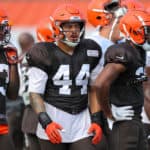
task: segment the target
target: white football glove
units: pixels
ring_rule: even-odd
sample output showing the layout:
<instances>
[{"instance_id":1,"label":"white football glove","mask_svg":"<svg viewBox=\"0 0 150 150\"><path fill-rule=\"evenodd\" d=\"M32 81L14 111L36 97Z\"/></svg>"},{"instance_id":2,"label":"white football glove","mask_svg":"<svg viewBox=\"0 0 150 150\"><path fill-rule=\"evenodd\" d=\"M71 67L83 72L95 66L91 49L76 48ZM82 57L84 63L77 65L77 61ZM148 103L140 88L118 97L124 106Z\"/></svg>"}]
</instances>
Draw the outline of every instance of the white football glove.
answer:
<instances>
[{"instance_id":1,"label":"white football glove","mask_svg":"<svg viewBox=\"0 0 150 150\"><path fill-rule=\"evenodd\" d=\"M121 106L119 107L113 104L111 104L111 108L112 114L115 120L116 121L131 120L132 120L132 119L134 115L134 111L132 106Z\"/></svg>"}]
</instances>

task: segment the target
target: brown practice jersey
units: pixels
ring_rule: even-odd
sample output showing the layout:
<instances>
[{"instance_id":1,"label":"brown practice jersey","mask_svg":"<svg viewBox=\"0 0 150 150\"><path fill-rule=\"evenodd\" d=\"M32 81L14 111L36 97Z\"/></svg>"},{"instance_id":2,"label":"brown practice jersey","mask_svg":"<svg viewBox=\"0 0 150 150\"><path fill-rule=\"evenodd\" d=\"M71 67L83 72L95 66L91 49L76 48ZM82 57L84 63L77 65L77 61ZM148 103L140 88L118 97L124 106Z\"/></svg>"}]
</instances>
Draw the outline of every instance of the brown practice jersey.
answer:
<instances>
[{"instance_id":1,"label":"brown practice jersey","mask_svg":"<svg viewBox=\"0 0 150 150\"><path fill-rule=\"evenodd\" d=\"M29 65L33 67L37 67L45 72L48 76L48 78L44 95L44 100L50 104L58 108L70 113L78 113L87 107L88 101L88 89L89 85L90 75L92 71L97 65L102 54L101 53L101 48L93 41L89 39L84 39L76 46L73 55L70 55L61 50L60 49L60 48L53 43L38 43L34 45L30 51L27 56Z\"/></svg>"},{"instance_id":2,"label":"brown practice jersey","mask_svg":"<svg viewBox=\"0 0 150 150\"><path fill-rule=\"evenodd\" d=\"M143 104L144 100L143 91L142 82L146 80L146 76L144 75L145 57L145 51L141 48L134 45L134 46L129 43L129 41L124 42L126 43L117 44L110 47L108 49L105 55L105 65L109 63L120 63L126 67L126 71L122 73L120 73L119 77L114 81L110 89L110 93L109 98L110 98L110 102L118 106L127 106L131 105L137 110L137 114L141 112L141 107Z\"/></svg>"}]
</instances>

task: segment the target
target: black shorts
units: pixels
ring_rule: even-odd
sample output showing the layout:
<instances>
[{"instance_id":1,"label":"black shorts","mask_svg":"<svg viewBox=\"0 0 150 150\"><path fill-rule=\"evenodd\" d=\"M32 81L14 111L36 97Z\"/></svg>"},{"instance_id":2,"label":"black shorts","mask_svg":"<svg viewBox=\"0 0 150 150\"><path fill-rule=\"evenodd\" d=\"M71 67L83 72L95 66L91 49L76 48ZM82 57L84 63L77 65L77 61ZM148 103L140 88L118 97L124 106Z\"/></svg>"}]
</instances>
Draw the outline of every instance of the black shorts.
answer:
<instances>
[{"instance_id":1,"label":"black shorts","mask_svg":"<svg viewBox=\"0 0 150 150\"><path fill-rule=\"evenodd\" d=\"M41 146L41 150L107 150L107 144L105 140L106 139L104 139L97 144L96 145L92 144L92 137L86 137L88 138L81 139L75 142L71 143L66 143L56 144L52 144L49 140L45 140L39 139L40 144Z\"/></svg>"},{"instance_id":2,"label":"black shorts","mask_svg":"<svg viewBox=\"0 0 150 150\"><path fill-rule=\"evenodd\" d=\"M150 148L150 124L145 124L144 122L144 128L146 133L146 137L148 142L149 150Z\"/></svg>"},{"instance_id":3,"label":"black shorts","mask_svg":"<svg viewBox=\"0 0 150 150\"><path fill-rule=\"evenodd\" d=\"M124 121L116 122L114 123L113 128L110 134L109 139L109 150L148 150L148 144L147 142L145 133L143 125L140 119L133 119L135 120L128 121Z\"/></svg>"}]
</instances>

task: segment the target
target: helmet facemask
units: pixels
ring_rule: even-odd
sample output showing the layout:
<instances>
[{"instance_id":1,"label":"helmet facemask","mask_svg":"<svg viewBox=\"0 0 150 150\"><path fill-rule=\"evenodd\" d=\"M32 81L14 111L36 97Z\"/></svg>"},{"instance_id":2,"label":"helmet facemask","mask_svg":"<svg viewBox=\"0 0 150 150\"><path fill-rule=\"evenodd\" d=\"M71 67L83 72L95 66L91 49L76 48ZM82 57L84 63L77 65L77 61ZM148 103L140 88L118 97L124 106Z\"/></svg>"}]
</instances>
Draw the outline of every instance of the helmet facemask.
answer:
<instances>
[{"instance_id":1,"label":"helmet facemask","mask_svg":"<svg viewBox=\"0 0 150 150\"><path fill-rule=\"evenodd\" d=\"M63 39L61 39L61 41L71 47L73 47L77 46L80 41L84 36L85 30L85 21L83 20L70 20L72 21L58 22L60 21L56 22L57 27L59 23L59 28L62 35L63 35ZM79 23L80 29L80 31L74 31L64 30L63 27L65 24L69 24L70 22L70 24L75 23ZM70 41L67 36L66 34L69 32L73 32L71 33L76 32L80 32L78 37L77 40L73 41Z\"/></svg>"}]
</instances>

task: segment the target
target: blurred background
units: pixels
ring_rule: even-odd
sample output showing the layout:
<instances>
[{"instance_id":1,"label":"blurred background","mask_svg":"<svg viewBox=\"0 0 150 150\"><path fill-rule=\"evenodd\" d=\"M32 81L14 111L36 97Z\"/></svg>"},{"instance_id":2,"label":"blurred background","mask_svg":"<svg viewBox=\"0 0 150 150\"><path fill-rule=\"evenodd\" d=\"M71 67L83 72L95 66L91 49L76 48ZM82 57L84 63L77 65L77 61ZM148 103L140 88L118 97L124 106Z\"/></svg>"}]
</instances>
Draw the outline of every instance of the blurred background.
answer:
<instances>
[{"instance_id":1,"label":"blurred background","mask_svg":"<svg viewBox=\"0 0 150 150\"><path fill-rule=\"evenodd\" d=\"M35 31L36 25L39 23L42 18L47 17L54 11L56 7L63 3L70 2L74 4L82 11L84 16L86 17L86 12L87 6L90 1L91 0L0 0L0 7L1 7L6 10L7 13L13 25L12 28L12 33L11 42L19 49L17 40L18 36L21 32L30 32L35 38L36 40ZM139 0L146 8L150 7L150 0ZM89 33L91 28L91 27L88 23L87 26Z\"/></svg>"}]
</instances>

